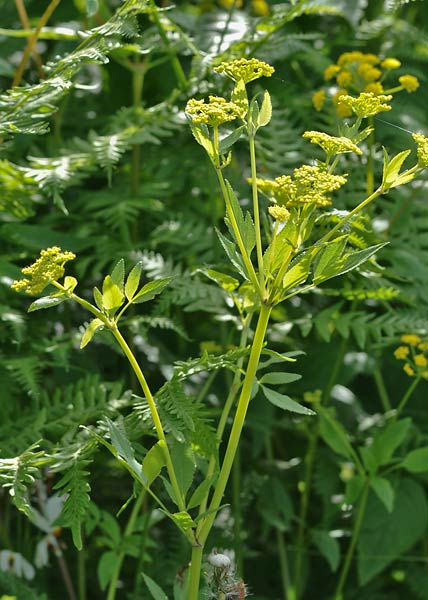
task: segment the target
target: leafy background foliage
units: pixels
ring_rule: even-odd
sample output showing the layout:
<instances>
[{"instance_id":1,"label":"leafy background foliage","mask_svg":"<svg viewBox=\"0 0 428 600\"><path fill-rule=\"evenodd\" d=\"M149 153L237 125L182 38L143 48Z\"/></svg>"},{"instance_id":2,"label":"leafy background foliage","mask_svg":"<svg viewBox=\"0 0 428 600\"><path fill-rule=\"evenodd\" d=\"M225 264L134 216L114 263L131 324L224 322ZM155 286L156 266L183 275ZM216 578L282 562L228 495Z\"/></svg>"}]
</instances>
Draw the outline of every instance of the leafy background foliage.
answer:
<instances>
[{"instance_id":1,"label":"leafy background foliage","mask_svg":"<svg viewBox=\"0 0 428 600\"><path fill-rule=\"evenodd\" d=\"M42 482L49 494L69 492L60 523L63 553L77 583L79 600L104 598L111 560L123 553L123 598L146 597L142 571L171 592L186 570L187 547L177 531L147 498L133 534L128 540L124 533L129 506L118 512L134 491L128 474L97 443L97 436L108 437L107 416L132 441L139 461L153 444L152 425L134 378L109 337L101 332L83 352L78 349L87 315L69 303L27 316L28 299L12 293L9 286L23 265L32 261L39 249L56 244L79 255L70 272L81 280L80 294L100 283L121 257L129 268L140 260L146 280L173 277L163 296L128 313L127 334L156 393L166 430L180 442L186 440L207 455L215 445L214 422L232 379L240 324L223 291L204 275L204 269L226 262L214 228L224 231L222 201L208 163L188 130L182 109L190 95L223 92L225 83L209 69L210 64L245 55L255 56L275 66L275 75L267 84L273 98L273 120L257 141L260 175L274 178L315 157L316 151L300 137L304 130L323 129L335 134L338 120L331 111L314 112L311 93L324 85L323 71L341 52L353 49L400 58L406 71L419 77L422 87L412 95L398 95L392 111L376 121L377 158L381 166L381 143L393 154L414 146L410 132L427 132L427 12L423 2L398 0L270 2L268 15L257 15L256 2L244 2L242 9L229 10L227 2L183 1L159 14L167 26L167 38L160 34L150 1L61 2L35 46L43 65L43 80L31 60L18 87L9 91L28 36L23 33L14 2L3 0L0 36L0 244L0 378L1 382L0 467L0 547L19 552L31 563L42 533L25 517L44 504L35 482ZM274 310L268 346L277 351L303 350L292 370L303 376L277 388L299 401L318 390L330 401L331 413L355 448L365 448L385 427L385 396L395 408L410 382L391 354L403 333L427 334L428 246L427 182L423 177L379 200L368 217L353 222L353 242L357 248L388 241L375 263L346 279L339 278ZM312 466L308 449L318 432L318 417L309 421L276 408L259 392L252 401L243 445L222 512L209 545L233 551L240 572L257 600L280 598L287 570L292 573L301 550L303 597L331 598L351 533L352 502L347 502L350 455L324 421ZM392 513L372 487L345 598L422 600L427 586L427 469L383 476L395 497ZM21 579L0 572L0 592L37 598L58 597L64 587L53 555L49 566L38 570L29 592ZM407 437L392 451L392 466L413 449L427 447L426 381L421 382L405 411L412 421ZM350 179L337 199L337 209L348 209L365 196L360 164L350 159L342 164ZM245 206L249 197L244 144L236 144L228 176ZM313 472L303 545L299 550L300 507L308 468ZM36 0L25 2L32 27L36 25L43 9ZM170 57L177 56L188 79L184 87ZM81 554L72 546L82 538L85 549Z\"/></svg>"}]
</instances>

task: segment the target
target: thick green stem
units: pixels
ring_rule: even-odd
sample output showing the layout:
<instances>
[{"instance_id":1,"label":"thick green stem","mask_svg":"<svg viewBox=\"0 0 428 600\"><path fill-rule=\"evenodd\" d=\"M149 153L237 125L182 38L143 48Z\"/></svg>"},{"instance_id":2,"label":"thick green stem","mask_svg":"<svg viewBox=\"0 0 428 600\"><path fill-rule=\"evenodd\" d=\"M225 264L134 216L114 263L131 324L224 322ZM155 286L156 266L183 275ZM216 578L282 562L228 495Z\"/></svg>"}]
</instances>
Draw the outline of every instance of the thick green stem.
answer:
<instances>
[{"instance_id":1,"label":"thick green stem","mask_svg":"<svg viewBox=\"0 0 428 600\"><path fill-rule=\"evenodd\" d=\"M217 511L221 504L226 487L230 474L244 424L259 363L260 356L262 351L266 332L272 307L262 303L245 377L243 383L239 400L227 447L217 483L209 508L211 512L202 522L202 525L198 531L198 539L201 544L204 544L212 527Z\"/></svg>"},{"instance_id":2,"label":"thick green stem","mask_svg":"<svg viewBox=\"0 0 428 600\"><path fill-rule=\"evenodd\" d=\"M260 289L263 296L265 292L264 269L263 266L263 253L261 237L261 231L259 209L259 205L257 183L256 161L255 150L255 143L254 136L250 135L249 141L251 168L251 177L252 191L253 207L254 221L256 240L256 246L258 265Z\"/></svg>"},{"instance_id":3,"label":"thick green stem","mask_svg":"<svg viewBox=\"0 0 428 600\"><path fill-rule=\"evenodd\" d=\"M370 480L367 478L363 489L354 525L350 544L346 555L335 594L334 600L344 600L342 595L354 554L361 528L366 506L370 485Z\"/></svg>"},{"instance_id":4,"label":"thick green stem","mask_svg":"<svg viewBox=\"0 0 428 600\"><path fill-rule=\"evenodd\" d=\"M133 533L135 526L136 520L141 509L142 504L146 494L145 488L143 489L135 502L124 532L124 538ZM106 600L115 600L116 596L117 585L121 569L125 556L125 552L122 551L119 555L116 562L114 571L110 581L108 592Z\"/></svg>"},{"instance_id":5,"label":"thick green stem","mask_svg":"<svg viewBox=\"0 0 428 600\"><path fill-rule=\"evenodd\" d=\"M187 593L187 600L198 600L199 596L199 592L200 578L202 565L203 549L203 545L199 546L193 546L192 551L190 567L189 572L189 577Z\"/></svg>"}]
</instances>

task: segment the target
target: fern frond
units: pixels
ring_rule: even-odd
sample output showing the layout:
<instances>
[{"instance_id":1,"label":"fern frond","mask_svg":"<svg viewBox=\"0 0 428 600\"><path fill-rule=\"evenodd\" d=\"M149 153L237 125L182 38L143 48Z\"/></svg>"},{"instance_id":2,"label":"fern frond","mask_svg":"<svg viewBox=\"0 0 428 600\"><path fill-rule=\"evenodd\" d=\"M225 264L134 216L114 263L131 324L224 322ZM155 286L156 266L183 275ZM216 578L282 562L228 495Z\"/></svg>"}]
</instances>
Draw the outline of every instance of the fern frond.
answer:
<instances>
[{"instance_id":1,"label":"fern frond","mask_svg":"<svg viewBox=\"0 0 428 600\"><path fill-rule=\"evenodd\" d=\"M29 447L21 454L13 458L0 458L0 482L4 488L8 490L13 502L17 508L28 516L33 514L29 499L29 489L40 474L40 468L49 461L45 456L43 451L37 450L38 444L34 444Z\"/></svg>"},{"instance_id":2,"label":"fern frond","mask_svg":"<svg viewBox=\"0 0 428 600\"><path fill-rule=\"evenodd\" d=\"M32 355L30 356L23 356L4 359L4 367L8 370L19 385L31 395L37 395L40 390L41 372L42 366L37 356Z\"/></svg>"}]
</instances>

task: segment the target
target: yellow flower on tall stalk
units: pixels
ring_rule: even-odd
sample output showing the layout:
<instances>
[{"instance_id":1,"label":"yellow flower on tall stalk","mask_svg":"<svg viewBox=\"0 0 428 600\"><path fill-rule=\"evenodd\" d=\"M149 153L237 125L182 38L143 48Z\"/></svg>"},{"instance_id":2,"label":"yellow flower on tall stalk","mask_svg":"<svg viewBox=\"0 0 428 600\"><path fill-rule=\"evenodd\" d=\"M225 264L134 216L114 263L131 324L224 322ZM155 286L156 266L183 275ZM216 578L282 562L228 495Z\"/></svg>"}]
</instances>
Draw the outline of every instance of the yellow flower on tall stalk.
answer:
<instances>
[{"instance_id":1,"label":"yellow flower on tall stalk","mask_svg":"<svg viewBox=\"0 0 428 600\"><path fill-rule=\"evenodd\" d=\"M411 333L402 335L400 339L403 345L396 348L394 352L394 356L397 360L401 360L405 361L403 368L407 375L419 378L428 379L428 338L421 338L419 335Z\"/></svg>"},{"instance_id":2,"label":"yellow flower on tall stalk","mask_svg":"<svg viewBox=\"0 0 428 600\"><path fill-rule=\"evenodd\" d=\"M67 251L62 251L59 247L55 246L41 251L39 258L31 265L22 269L22 273L30 277L14 281L11 287L16 291L24 291L28 294L32 295L36 295L42 292L52 281L56 281L62 277L65 271L64 267L65 263L76 258L74 253Z\"/></svg>"}]
</instances>

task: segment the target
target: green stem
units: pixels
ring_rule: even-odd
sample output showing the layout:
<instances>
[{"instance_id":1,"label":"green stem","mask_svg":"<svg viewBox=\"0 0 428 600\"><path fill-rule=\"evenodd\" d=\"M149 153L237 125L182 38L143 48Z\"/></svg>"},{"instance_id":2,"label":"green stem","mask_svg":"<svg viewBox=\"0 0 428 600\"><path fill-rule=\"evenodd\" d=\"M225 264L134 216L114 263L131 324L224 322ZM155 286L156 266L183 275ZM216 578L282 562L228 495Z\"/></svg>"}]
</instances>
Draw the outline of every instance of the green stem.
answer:
<instances>
[{"instance_id":1,"label":"green stem","mask_svg":"<svg viewBox=\"0 0 428 600\"><path fill-rule=\"evenodd\" d=\"M240 576L244 578L243 565L242 538L242 521L241 498L241 472L240 449L238 445L232 470L232 488L234 532L234 544L236 569Z\"/></svg>"},{"instance_id":2,"label":"green stem","mask_svg":"<svg viewBox=\"0 0 428 600\"><path fill-rule=\"evenodd\" d=\"M374 378L376 386L384 411L387 412L391 410L391 405L386 387L384 381L381 371L377 366L373 373Z\"/></svg>"},{"instance_id":3,"label":"green stem","mask_svg":"<svg viewBox=\"0 0 428 600\"><path fill-rule=\"evenodd\" d=\"M370 117L368 120L368 125L374 129L370 134L368 138L368 149L367 168L366 191L367 195L371 195L374 190L374 149L375 141L374 122L374 118Z\"/></svg>"},{"instance_id":4,"label":"green stem","mask_svg":"<svg viewBox=\"0 0 428 600\"><path fill-rule=\"evenodd\" d=\"M300 507L298 529L296 541L296 551L294 567L294 590L293 595L297 600L300 596L301 586L301 576L303 557L305 546L305 537L307 525L307 519L311 489L312 475L319 435L318 427L312 434L309 440L308 448L305 459L304 485Z\"/></svg>"},{"instance_id":5,"label":"green stem","mask_svg":"<svg viewBox=\"0 0 428 600\"><path fill-rule=\"evenodd\" d=\"M185 511L185 505L170 454L162 424L159 415L154 399L143 373L135 357L116 325L109 327L133 369L143 391L153 419L158 439L164 442L163 450L165 455L166 465L171 484L173 488L178 506L180 511Z\"/></svg>"},{"instance_id":6,"label":"green stem","mask_svg":"<svg viewBox=\"0 0 428 600\"><path fill-rule=\"evenodd\" d=\"M350 544L346 555L335 594L334 600L343 600L342 594L347 578L360 532L366 506L370 485L370 481L367 477L363 490L354 525Z\"/></svg>"},{"instance_id":7,"label":"green stem","mask_svg":"<svg viewBox=\"0 0 428 600\"><path fill-rule=\"evenodd\" d=\"M398 406L395 414L393 418L393 420L397 420L407 403L421 379L421 376L416 376L408 388L406 392L400 402Z\"/></svg>"},{"instance_id":8,"label":"green stem","mask_svg":"<svg viewBox=\"0 0 428 600\"><path fill-rule=\"evenodd\" d=\"M250 134L249 141L251 168L251 179L252 191L253 207L254 221L256 240L256 247L258 264L260 288L262 295L262 299L264 298L265 288L263 261L263 253L261 237L261 231L259 209L259 205L257 183L256 161L255 150L255 140L253 135Z\"/></svg>"},{"instance_id":9,"label":"green stem","mask_svg":"<svg viewBox=\"0 0 428 600\"><path fill-rule=\"evenodd\" d=\"M216 434L218 447L220 445L222 440L227 421L238 391L241 385L241 369L243 362L243 357L239 359L237 365L238 369L235 372L224 407L220 416ZM251 318L247 316L241 334L239 348L244 348L247 343L249 327ZM206 473L206 479L210 479L214 472L217 462L215 456L211 456ZM206 512L209 492L208 492L200 505L199 514Z\"/></svg>"},{"instance_id":10,"label":"green stem","mask_svg":"<svg viewBox=\"0 0 428 600\"><path fill-rule=\"evenodd\" d=\"M233 210L230 200L228 191L220 168L216 166L216 171L226 206L227 212L237 243L247 271L248 275L256 290L259 292L261 299L263 299L262 294L262 290L260 287L259 281L253 265L245 247ZM218 130L214 127L214 136L217 131L218 136Z\"/></svg>"},{"instance_id":11,"label":"green stem","mask_svg":"<svg viewBox=\"0 0 428 600\"><path fill-rule=\"evenodd\" d=\"M189 578L187 592L187 600L198 600L199 596L199 592L200 578L202 565L203 549L203 545L199 546L193 546L192 549L191 560L189 572Z\"/></svg>"},{"instance_id":12,"label":"green stem","mask_svg":"<svg viewBox=\"0 0 428 600\"><path fill-rule=\"evenodd\" d=\"M116 561L114 571L110 581L108 592L106 600L115 600L116 596L117 585L120 573L125 556L125 552L121 551ZM133 533L138 515L145 497L145 489L143 489L135 502L125 529L123 539Z\"/></svg>"},{"instance_id":13,"label":"green stem","mask_svg":"<svg viewBox=\"0 0 428 600\"><path fill-rule=\"evenodd\" d=\"M221 504L238 446L250 400L253 386L263 346L267 328L272 307L262 303L249 359L234 420L225 454L214 493L208 509L212 512L202 521L202 525L198 532L198 538L201 544L204 544L212 527L217 511Z\"/></svg>"},{"instance_id":14,"label":"green stem","mask_svg":"<svg viewBox=\"0 0 428 600\"><path fill-rule=\"evenodd\" d=\"M180 63L176 55L171 48L170 43L158 13L158 9L154 1L155 0L149 0L152 11L151 13L158 29L159 34L170 56L171 63L179 85L180 89L186 89L187 85L187 79Z\"/></svg>"},{"instance_id":15,"label":"green stem","mask_svg":"<svg viewBox=\"0 0 428 600\"><path fill-rule=\"evenodd\" d=\"M292 596L287 555L283 532L276 528L276 533L278 552L283 593L284 600L291 600Z\"/></svg>"},{"instance_id":16,"label":"green stem","mask_svg":"<svg viewBox=\"0 0 428 600\"><path fill-rule=\"evenodd\" d=\"M86 600L87 597L86 592L86 554L84 549L77 551L77 582L78 600Z\"/></svg>"},{"instance_id":17,"label":"green stem","mask_svg":"<svg viewBox=\"0 0 428 600\"><path fill-rule=\"evenodd\" d=\"M131 191L133 196L137 197L139 192L140 176L140 172L141 168L140 164L141 160L141 145L137 143L133 145L132 150L131 179ZM133 70L132 78L133 94L133 107L136 108L140 106L142 98L142 94L144 82L145 70L142 65Z\"/></svg>"}]
</instances>

